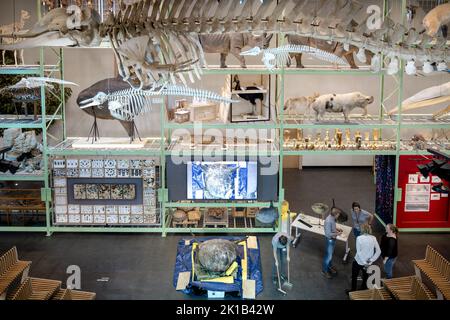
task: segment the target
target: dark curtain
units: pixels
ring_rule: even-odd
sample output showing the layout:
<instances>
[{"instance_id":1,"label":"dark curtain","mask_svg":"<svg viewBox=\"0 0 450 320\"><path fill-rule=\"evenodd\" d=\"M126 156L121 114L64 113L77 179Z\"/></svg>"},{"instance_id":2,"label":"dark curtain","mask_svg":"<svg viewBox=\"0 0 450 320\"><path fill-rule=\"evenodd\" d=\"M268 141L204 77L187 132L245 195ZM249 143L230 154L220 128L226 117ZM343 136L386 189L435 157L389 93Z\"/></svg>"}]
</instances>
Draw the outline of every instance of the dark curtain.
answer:
<instances>
[{"instance_id":1,"label":"dark curtain","mask_svg":"<svg viewBox=\"0 0 450 320\"><path fill-rule=\"evenodd\" d=\"M394 199L395 168L395 156L380 155L375 157L376 185L376 204L375 202L376 214L386 223L393 223Z\"/></svg>"}]
</instances>

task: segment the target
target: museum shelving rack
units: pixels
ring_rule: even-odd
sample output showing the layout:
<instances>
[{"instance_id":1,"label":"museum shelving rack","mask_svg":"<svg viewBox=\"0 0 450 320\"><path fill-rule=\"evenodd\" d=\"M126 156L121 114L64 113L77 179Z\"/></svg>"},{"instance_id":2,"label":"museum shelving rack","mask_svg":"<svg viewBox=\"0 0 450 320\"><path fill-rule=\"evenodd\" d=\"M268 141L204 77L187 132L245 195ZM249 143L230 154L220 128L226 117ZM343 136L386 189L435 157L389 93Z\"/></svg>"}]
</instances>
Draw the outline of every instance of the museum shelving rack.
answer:
<instances>
[{"instance_id":1,"label":"museum shelving rack","mask_svg":"<svg viewBox=\"0 0 450 320\"><path fill-rule=\"evenodd\" d=\"M0 116L0 129L16 128L25 129L41 129L43 150L42 155L43 167L40 173L36 174L19 174L13 175L1 174L0 179L3 181L35 181L43 183L43 188L41 188L41 198L45 203L46 213L45 226L0 226L0 231L28 231L48 232L50 225L51 193L49 192L50 178L48 160L48 139L54 137L48 133L48 129L53 122L57 120L62 120L63 126L63 133L65 136L65 110L64 87L61 86L60 97L53 94L59 101L59 105L53 114L47 114L45 98L45 88L41 87L40 91L41 101L41 115L34 119L17 119L16 117L4 116ZM0 75L13 75L51 77L64 79L63 66L63 49L51 49L48 53L54 56L56 63L51 65L44 64L44 48L39 50L39 65L32 65L13 67L6 66L0 68ZM41 8L39 1L37 1L37 10L38 16L40 16Z\"/></svg>"},{"instance_id":2,"label":"museum shelving rack","mask_svg":"<svg viewBox=\"0 0 450 320\"><path fill-rule=\"evenodd\" d=\"M317 154L326 156L341 155L394 155L396 159L396 170L395 185L398 185L399 156L404 155L430 155L425 151L411 151L402 149L401 129L416 128L430 129L435 128L449 128L450 124L448 117L443 120L431 122L429 117L421 115L402 115L401 104L403 100L404 69L405 65L402 60L397 76L391 76L395 84L389 88L385 85L387 75L384 67L380 72L375 73L367 69L352 70L347 68L337 69L323 67L311 69L276 69L271 72L261 67L244 69L238 68L218 69L204 69L204 75L253 75L270 74L275 76L275 97L278 113L275 120L265 122L220 124L212 123L203 123L201 129L271 129L276 131L276 137L273 141L274 148L270 150L270 154L279 158L278 201L273 204L281 211L281 205L284 199L283 178L283 156ZM161 125L160 136L155 138L149 148L141 150L79 150L71 149L64 130L63 142L52 149L44 144L45 171L43 175L35 178L45 182L42 194L46 202L47 214L46 228L21 227L0 227L0 231L43 231L50 235L54 232L149 232L160 233L164 236L169 233L272 233L277 230L270 228L241 227L229 228L174 228L169 225L169 209L177 207L198 207L202 208L215 207L268 207L270 202L217 202L189 203L169 202L165 179L166 156L171 154L171 131L178 128L195 129L195 124L189 123L180 124L167 121L165 103L161 103L160 121ZM78 156L82 155L109 156L125 155L158 157L160 161L160 187L158 192L161 214L161 225L157 227L111 227L53 226L51 214L51 190L49 186L49 168L48 157L53 156ZM284 131L291 129L344 129L350 126L344 123L328 124L315 124L308 119L291 117L284 114L283 107L286 75L330 75L368 77L378 77L380 86L380 115L366 118L353 116L351 128L359 130L370 129L391 130L395 132L395 148L388 150L292 150L284 146ZM394 97L399 109L398 116L394 119L384 117L383 107L386 102ZM9 72L37 73L42 75L44 71L43 58L41 54L41 65L34 71L24 70L0 70L4 73ZM445 229L401 229L407 232L450 231ZM44 115L40 122L32 126L46 130L47 119ZM244 150L238 152L238 155L262 155L258 152ZM396 188L394 195L396 204L401 198L401 190ZM405 17L406 0L401 1L401 16ZM388 12L388 0L383 0L384 14ZM61 112L61 120L65 124L64 105L63 100ZM2 124L2 127L18 127L22 124ZM42 100L42 114L45 115L45 101ZM280 44L285 40L281 34L277 40ZM396 220L396 205L394 205L394 224ZM222 150L224 155L233 150ZM63 77L62 63L59 68ZM23 177L11 177L18 180ZM202 150L195 153L202 155ZM380 223L385 223L379 217ZM61 50L61 62L63 58Z\"/></svg>"}]
</instances>

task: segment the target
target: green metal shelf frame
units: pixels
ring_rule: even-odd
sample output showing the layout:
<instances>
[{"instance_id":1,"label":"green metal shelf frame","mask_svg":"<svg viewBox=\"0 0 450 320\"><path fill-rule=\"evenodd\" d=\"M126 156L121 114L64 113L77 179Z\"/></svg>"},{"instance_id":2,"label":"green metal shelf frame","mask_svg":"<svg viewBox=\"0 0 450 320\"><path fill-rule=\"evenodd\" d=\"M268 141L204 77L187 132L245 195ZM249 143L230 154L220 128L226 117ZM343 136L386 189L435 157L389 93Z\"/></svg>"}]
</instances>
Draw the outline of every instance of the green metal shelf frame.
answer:
<instances>
[{"instance_id":1,"label":"green metal shelf frame","mask_svg":"<svg viewBox=\"0 0 450 320\"><path fill-rule=\"evenodd\" d=\"M344 124L346 123L340 124L293 124L285 123L284 126L285 129L319 129L317 130L324 129L359 129L382 128L390 128L395 129L397 126L397 124Z\"/></svg>"},{"instance_id":2,"label":"green metal shelf frame","mask_svg":"<svg viewBox=\"0 0 450 320\"><path fill-rule=\"evenodd\" d=\"M23 226L0 226L0 232L43 232L47 233L48 231L48 227L43 227Z\"/></svg>"},{"instance_id":3,"label":"green metal shelf frame","mask_svg":"<svg viewBox=\"0 0 450 320\"><path fill-rule=\"evenodd\" d=\"M220 202L222 203L216 202L194 202L188 203L182 202L184 203L176 202L166 202L165 207L168 208L184 207L189 208L193 208L197 207L204 208L227 207L225 208L246 207L269 207L271 204L271 202ZM273 206L278 206L280 202L273 202Z\"/></svg>"},{"instance_id":4,"label":"green metal shelf frame","mask_svg":"<svg viewBox=\"0 0 450 320\"><path fill-rule=\"evenodd\" d=\"M143 150L139 150L127 149L119 150L121 149L115 150L107 150L103 149L99 150L85 150L81 149L69 150L60 150L52 148L48 150L48 154L52 156L105 156L103 157L112 156L126 156L130 155L137 156L142 156L159 157L161 152L159 149L158 151L154 150L149 151Z\"/></svg>"},{"instance_id":5,"label":"green metal shelf frame","mask_svg":"<svg viewBox=\"0 0 450 320\"><path fill-rule=\"evenodd\" d=\"M69 232L104 233L112 233L110 232L119 233L162 233L164 228L158 227L148 227L144 226L130 227L122 226L124 227L114 226L116 227L98 226L93 226L89 227L83 226L77 227L79 226L52 226L48 229L51 233L58 232Z\"/></svg>"},{"instance_id":6,"label":"green metal shelf frame","mask_svg":"<svg viewBox=\"0 0 450 320\"><path fill-rule=\"evenodd\" d=\"M380 150L300 150L296 151L283 151L283 155L289 156L298 155L311 155L316 154L337 155L396 155L397 153L396 151L392 150L393 151L387 150L386 151Z\"/></svg>"},{"instance_id":7,"label":"green metal shelf frame","mask_svg":"<svg viewBox=\"0 0 450 320\"><path fill-rule=\"evenodd\" d=\"M46 180L46 176L42 175L2 175L0 177L2 181L44 181Z\"/></svg>"},{"instance_id":8,"label":"green metal shelf frame","mask_svg":"<svg viewBox=\"0 0 450 320\"><path fill-rule=\"evenodd\" d=\"M401 117L402 113L401 104L403 96L404 74L404 62L402 62L393 94L398 93L397 102L399 109L398 119L392 123L383 123L385 117L383 110L384 103L393 95L385 96L386 84L385 86L386 71L384 67L379 73L367 70L319 68L315 69L280 68L273 71L261 68L249 69L237 69L233 68L221 69L215 68L203 70L203 75L275 75L275 92L276 106L282 106L284 102L284 93L286 76L297 75L330 75L379 77L381 104L379 118L380 124L291 124L286 121L283 108L279 108L277 113L278 119L270 123L237 123L225 124L221 123L207 124L186 123L180 124L168 122L166 112L165 103L161 103L160 120L161 125L159 150L61 150L48 147L46 143L47 139L45 134L44 155L45 171L42 177L45 184L46 220L46 227L0 227L0 231L38 231L45 232L49 235L54 232L97 232L162 233L163 237L170 233L190 233L194 232L205 233L272 233L278 231L271 228L173 228L167 225L167 215L171 208L178 207L268 207L271 202L262 202L234 203L230 202L218 203L181 203L168 201L165 180L166 156L173 153L169 149L172 129L195 129L199 127L203 130L212 128L219 129L272 129L277 130L279 151L270 154L277 156L279 160L278 189L278 201L273 204L281 211L281 206L284 200L283 177L283 156L320 154L329 155L396 155L396 169L395 186L398 186L398 179L399 159L400 155L429 155L427 151L415 151L401 150L400 130L411 128L447 128L446 123L402 123ZM113 156L132 155L139 156L160 157L160 187L157 192L161 211L161 227L147 227L61 226L52 225L49 186L49 166L48 161L50 156ZM284 129L312 129L355 128L380 128L396 129L396 150L389 151L375 150L284 150ZM63 60L63 50L60 51L60 62L57 67L44 65L42 48L39 68L11 69L0 68L0 74L37 74L42 76L45 71L59 71L62 79L64 75ZM48 120L45 116L45 101L44 88L41 88L43 120L36 128L41 128L46 132ZM400 231L409 232L448 232L450 228L421 229L401 228ZM63 126L63 141L67 140L64 98L62 104L60 109ZM281 46L284 42L283 34L279 34L276 40ZM402 0L402 17L405 17L406 0ZM400 194L396 187L394 199L395 203L399 201ZM383 13L387 16L387 0L383 0ZM397 220L396 205L394 205L394 224ZM278 230L281 230L281 215L279 216ZM250 155L247 151L239 155Z\"/></svg>"},{"instance_id":9,"label":"green metal shelf frame","mask_svg":"<svg viewBox=\"0 0 450 320\"><path fill-rule=\"evenodd\" d=\"M17 128L28 129L33 128L42 130L42 144L44 149L42 153L43 169L43 173L36 176L29 175L6 176L0 176L1 179L7 181L42 181L44 185L41 189L41 199L45 202L46 214L46 227L30 227L25 226L21 227L13 226L0 226L0 231L9 232L23 232L27 231L46 232L47 236L51 235L51 219L50 215L51 209L51 202L49 189L50 183L48 159L49 158L47 141L48 137L47 130L52 122L59 119L63 119L63 131L65 136L65 116L64 111L65 107L64 94L64 86L61 86L61 93L59 97L60 104L55 113L47 119L45 92L45 86L41 86L40 90L41 102L41 115L39 121L33 124L19 123L5 123L0 126L2 128ZM64 76L63 69L63 50L59 48L59 52L53 50L58 57L58 63L55 65L45 65L44 58L44 48L39 48L39 65L35 66L30 66L6 67L0 68L0 75L36 75L43 77L47 75L51 75L55 72L59 72L62 80ZM37 12L38 18L41 17L41 5L39 0L37 0ZM58 111L61 111L61 116L58 116Z\"/></svg>"},{"instance_id":10,"label":"green metal shelf frame","mask_svg":"<svg viewBox=\"0 0 450 320\"><path fill-rule=\"evenodd\" d=\"M248 123L241 123L243 124L237 123L219 123L215 124L211 123L201 123L203 124L195 123L183 123L179 124L175 123L168 123L164 126L168 129L199 129L197 130L204 129L248 129ZM251 129L278 129L280 124L275 123L256 123L251 125Z\"/></svg>"}]
</instances>

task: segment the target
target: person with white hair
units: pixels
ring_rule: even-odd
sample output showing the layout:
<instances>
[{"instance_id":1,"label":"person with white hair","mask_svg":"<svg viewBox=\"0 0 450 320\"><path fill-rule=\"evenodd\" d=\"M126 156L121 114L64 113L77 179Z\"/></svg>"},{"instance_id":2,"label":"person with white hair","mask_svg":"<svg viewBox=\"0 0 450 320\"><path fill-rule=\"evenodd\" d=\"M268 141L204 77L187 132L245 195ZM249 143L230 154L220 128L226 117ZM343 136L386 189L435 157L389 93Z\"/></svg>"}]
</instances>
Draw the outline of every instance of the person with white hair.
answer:
<instances>
[{"instance_id":1,"label":"person with white hair","mask_svg":"<svg viewBox=\"0 0 450 320\"><path fill-rule=\"evenodd\" d=\"M372 227L367 223L361 224L361 234L356 240L356 254L352 266L352 272L351 289L346 291L347 293L351 291L356 291L358 274L362 271L362 281L361 290L367 289L367 278L368 280L367 268L375 262L379 257L381 253L381 250L377 240L372 234Z\"/></svg>"}]
</instances>

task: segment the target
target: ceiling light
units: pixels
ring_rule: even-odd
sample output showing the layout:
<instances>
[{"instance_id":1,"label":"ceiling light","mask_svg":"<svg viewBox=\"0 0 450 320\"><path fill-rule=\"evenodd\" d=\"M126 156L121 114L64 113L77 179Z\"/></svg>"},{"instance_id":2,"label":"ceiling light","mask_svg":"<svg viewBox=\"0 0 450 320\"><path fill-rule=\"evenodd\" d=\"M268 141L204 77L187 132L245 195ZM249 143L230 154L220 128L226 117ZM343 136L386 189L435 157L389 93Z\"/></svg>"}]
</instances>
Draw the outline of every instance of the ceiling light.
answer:
<instances>
[{"instance_id":1,"label":"ceiling light","mask_svg":"<svg viewBox=\"0 0 450 320\"><path fill-rule=\"evenodd\" d=\"M363 48L359 48L359 50L356 56L358 60L362 63L366 63L367 59L366 58L365 49Z\"/></svg>"},{"instance_id":2,"label":"ceiling light","mask_svg":"<svg viewBox=\"0 0 450 320\"><path fill-rule=\"evenodd\" d=\"M379 53L378 53L374 55L371 62L371 70L375 72L379 72L381 69L381 58Z\"/></svg>"},{"instance_id":3,"label":"ceiling light","mask_svg":"<svg viewBox=\"0 0 450 320\"><path fill-rule=\"evenodd\" d=\"M412 59L408 61L406 66L405 68L405 72L409 75L415 75L417 70L417 69L415 65L415 61Z\"/></svg>"},{"instance_id":4,"label":"ceiling light","mask_svg":"<svg viewBox=\"0 0 450 320\"><path fill-rule=\"evenodd\" d=\"M435 70L434 69L429 60L425 61L427 62L424 62L423 68L423 72L427 74L431 73Z\"/></svg>"},{"instance_id":5,"label":"ceiling light","mask_svg":"<svg viewBox=\"0 0 450 320\"><path fill-rule=\"evenodd\" d=\"M441 61L437 66L437 70L440 71L447 71L448 68L446 63L444 62L446 61Z\"/></svg>"},{"instance_id":6,"label":"ceiling light","mask_svg":"<svg viewBox=\"0 0 450 320\"><path fill-rule=\"evenodd\" d=\"M388 70L387 71L388 75L394 75L398 73L399 69L399 62L397 58L396 57L392 57L390 62L388 66Z\"/></svg>"}]
</instances>

